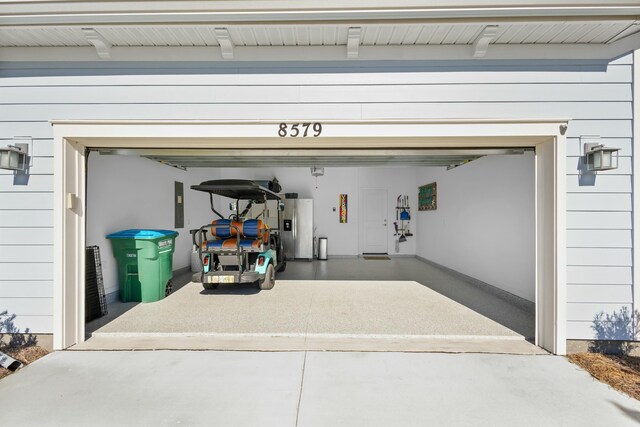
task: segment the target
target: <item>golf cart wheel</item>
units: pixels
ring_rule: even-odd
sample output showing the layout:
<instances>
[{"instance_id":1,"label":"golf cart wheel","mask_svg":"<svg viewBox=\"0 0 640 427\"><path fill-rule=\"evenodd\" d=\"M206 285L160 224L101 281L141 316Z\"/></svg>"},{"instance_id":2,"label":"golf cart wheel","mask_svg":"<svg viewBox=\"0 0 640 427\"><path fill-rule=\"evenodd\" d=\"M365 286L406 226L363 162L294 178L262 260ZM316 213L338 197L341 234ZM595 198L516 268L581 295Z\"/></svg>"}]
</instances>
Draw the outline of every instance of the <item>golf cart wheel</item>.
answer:
<instances>
[{"instance_id":1,"label":"golf cart wheel","mask_svg":"<svg viewBox=\"0 0 640 427\"><path fill-rule=\"evenodd\" d=\"M169 280L166 285L165 288L165 297L169 296L172 292L173 291L172 286L172 280Z\"/></svg>"},{"instance_id":2,"label":"golf cart wheel","mask_svg":"<svg viewBox=\"0 0 640 427\"><path fill-rule=\"evenodd\" d=\"M273 288L275 284L275 270L273 264L269 264L267 268L264 280L259 283L259 286L261 290L269 290Z\"/></svg>"},{"instance_id":3,"label":"golf cart wheel","mask_svg":"<svg viewBox=\"0 0 640 427\"><path fill-rule=\"evenodd\" d=\"M205 290L214 290L218 288L218 284L216 283L203 283L203 286Z\"/></svg>"},{"instance_id":4,"label":"golf cart wheel","mask_svg":"<svg viewBox=\"0 0 640 427\"><path fill-rule=\"evenodd\" d=\"M282 264L281 265L278 269L277 272L284 272L286 268L286 257L283 256Z\"/></svg>"}]
</instances>

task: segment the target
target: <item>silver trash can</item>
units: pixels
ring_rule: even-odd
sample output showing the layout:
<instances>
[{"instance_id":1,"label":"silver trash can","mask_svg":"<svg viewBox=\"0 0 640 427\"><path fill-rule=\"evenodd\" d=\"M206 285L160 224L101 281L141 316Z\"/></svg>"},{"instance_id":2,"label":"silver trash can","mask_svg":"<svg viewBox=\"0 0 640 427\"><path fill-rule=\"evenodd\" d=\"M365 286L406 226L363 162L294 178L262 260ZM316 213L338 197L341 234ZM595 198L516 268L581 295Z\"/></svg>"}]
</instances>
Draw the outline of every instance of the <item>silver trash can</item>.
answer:
<instances>
[{"instance_id":1,"label":"silver trash can","mask_svg":"<svg viewBox=\"0 0 640 427\"><path fill-rule=\"evenodd\" d=\"M318 260L327 260L328 254L328 239L325 237L321 237L318 241Z\"/></svg>"}]
</instances>

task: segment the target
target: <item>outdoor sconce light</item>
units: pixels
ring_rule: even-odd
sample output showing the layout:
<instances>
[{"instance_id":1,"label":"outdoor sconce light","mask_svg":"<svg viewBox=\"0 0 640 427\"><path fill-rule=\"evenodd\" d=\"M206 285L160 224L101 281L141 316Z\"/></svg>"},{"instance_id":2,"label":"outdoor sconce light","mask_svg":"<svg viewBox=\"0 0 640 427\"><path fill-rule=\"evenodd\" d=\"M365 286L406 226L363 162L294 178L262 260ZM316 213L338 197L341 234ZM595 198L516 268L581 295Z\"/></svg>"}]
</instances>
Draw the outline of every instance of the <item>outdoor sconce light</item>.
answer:
<instances>
[{"instance_id":1,"label":"outdoor sconce light","mask_svg":"<svg viewBox=\"0 0 640 427\"><path fill-rule=\"evenodd\" d=\"M619 148L614 148L606 147L602 144L594 143L585 143L584 147L585 155L584 163L587 171L604 171L618 168L618 154Z\"/></svg>"},{"instance_id":2,"label":"outdoor sconce light","mask_svg":"<svg viewBox=\"0 0 640 427\"><path fill-rule=\"evenodd\" d=\"M16 171L24 171L28 165L27 159L28 155L28 144L17 144L14 146L10 145L0 149L0 169L4 169Z\"/></svg>"}]
</instances>

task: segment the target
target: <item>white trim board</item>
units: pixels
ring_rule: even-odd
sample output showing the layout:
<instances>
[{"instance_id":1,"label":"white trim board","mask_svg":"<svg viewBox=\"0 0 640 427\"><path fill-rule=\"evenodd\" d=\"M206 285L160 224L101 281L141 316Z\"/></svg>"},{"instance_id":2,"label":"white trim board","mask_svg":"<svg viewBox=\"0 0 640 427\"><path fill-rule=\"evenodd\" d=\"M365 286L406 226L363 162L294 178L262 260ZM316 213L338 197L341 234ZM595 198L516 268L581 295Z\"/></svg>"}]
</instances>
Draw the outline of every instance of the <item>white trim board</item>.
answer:
<instances>
[{"instance_id":1,"label":"white trim board","mask_svg":"<svg viewBox=\"0 0 640 427\"><path fill-rule=\"evenodd\" d=\"M632 262L633 268L632 275L633 288L632 286L633 306L632 310L634 314L640 310L640 293L638 288L638 284L640 280L640 251L637 246L640 242L640 197L638 193L640 186L640 156L636 150L640 141L640 49L634 52L633 59L633 110L634 114L633 127L633 164L632 189L633 187L632 216L633 232L632 236L633 248ZM638 329L640 325L634 324L634 330L635 340L640 336Z\"/></svg>"},{"instance_id":2,"label":"white trim board","mask_svg":"<svg viewBox=\"0 0 640 427\"><path fill-rule=\"evenodd\" d=\"M634 0L617 0L614 5L606 2L586 2L582 0L565 0L560 4L553 0L538 0L535 4L528 1L513 0L497 5L494 0L474 0L458 1L453 7L450 1L432 1L428 2L412 0L395 1L381 0L364 5L360 0L327 0L317 1L274 0L267 2L240 1L209 2L199 1L175 1L151 2L128 1L110 2L98 1L90 2L41 0L37 1L23 0L4 7L12 10L0 19L0 25L37 25L70 24L88 25L96 23L150 23L270 22L367 21L430 20L488 18L507 18L534 19L538 17L555 17L567 19L583 16L602 18L609 16L635 16L640 14L640 8Z\"/></svg>"},{"instance_id":3,"label":"white trim board","mask_svg":"<svg viewBox=\"0 0 640 427\"><path fill-rule=\"evenodd\" d=\"M473 60L473 46L465 45L391 45L389 46L359 46L357 58L348 58L346 46L236 46L233 50L233 61L329 61L344 60L349 61L410 60ZM508 44L492 45L480 60L597 60L608 61L633 51L640 45L640 32L609 44ZM224 61L231 59L224 55L220 48L179 46L173 47L110 47L108 59L101 60L120 61ZM0 51L0 56L4 62L28 61L45 61L49 62L72 61L95 61L100 59L94 47L2 47Z\"/></svg>"},{"instance_id":4,"label":"white trim board","mask_svg":"<svg viewBox=\"0 0 640 427\"><path fill-rule=\"evenodd\" d=\"M236 150L256 147L277 149L288 148L387 148L414 147L419 148L536 147L536 295L536 344L556 354L564 354L566 350L566 230L565 215L566 184L565 135L567 120L551 119L546 120L491 120L331 121L323 122L323 134L316 138L281 138L277 136L279 121L166 121L53 121L55 142L54 237L54 348L63 349L84 341L84 261L86 200L85 195L86 168L85 153L86 148L224 148L232 145Z\"/></svg>"}]
</instances>

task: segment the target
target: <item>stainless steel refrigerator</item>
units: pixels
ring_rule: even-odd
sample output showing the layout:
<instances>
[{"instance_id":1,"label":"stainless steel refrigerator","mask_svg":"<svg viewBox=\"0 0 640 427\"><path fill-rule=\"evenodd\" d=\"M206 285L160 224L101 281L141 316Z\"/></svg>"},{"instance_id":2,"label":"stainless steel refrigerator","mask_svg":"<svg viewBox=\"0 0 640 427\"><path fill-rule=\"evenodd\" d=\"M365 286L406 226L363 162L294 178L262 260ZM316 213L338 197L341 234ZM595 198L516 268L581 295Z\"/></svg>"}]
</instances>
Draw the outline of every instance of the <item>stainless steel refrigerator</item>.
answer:
<instances>
[{"instance_id":1,"label":"stainless steel refrigerator","mask_svg":"<svg viewBox=\"0 0 640 427\"><path fill-rule=\"evenodd\" d=\"M284 199L285 208L283 214L283 223L282 238L286 259L304 259L313 260L313 232L314 228L313 219L313 199Z\"/></svg>"}]
</instances>

